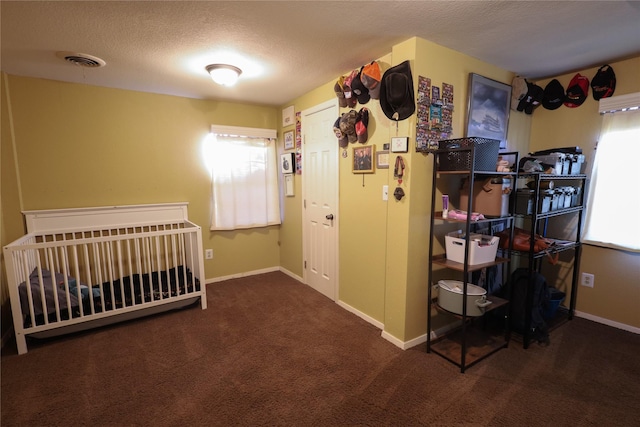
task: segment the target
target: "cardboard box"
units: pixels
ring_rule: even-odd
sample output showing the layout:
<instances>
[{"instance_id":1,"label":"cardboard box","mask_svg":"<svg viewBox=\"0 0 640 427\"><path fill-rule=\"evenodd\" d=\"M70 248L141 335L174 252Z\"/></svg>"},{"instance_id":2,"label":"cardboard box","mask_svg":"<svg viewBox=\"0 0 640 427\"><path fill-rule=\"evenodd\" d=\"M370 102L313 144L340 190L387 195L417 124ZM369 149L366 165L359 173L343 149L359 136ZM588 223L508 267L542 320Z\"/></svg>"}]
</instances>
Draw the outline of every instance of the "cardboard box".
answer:
<instances>
[{"instance_id":1,"label":"cardboard box","mask_svg":"<svg viewBox=\"0 0 640 427\"><path fill-rule=\"evenodd\" d=\"M499 177L474 182L474 190L472 204L472 212L482 213L486 217L503 217L509 215L509 197L511 190L511 179ZM466 179L460 191L460 210L467 211L468 207L468 191L469 183Z\"/></svg>"}]
</instances>

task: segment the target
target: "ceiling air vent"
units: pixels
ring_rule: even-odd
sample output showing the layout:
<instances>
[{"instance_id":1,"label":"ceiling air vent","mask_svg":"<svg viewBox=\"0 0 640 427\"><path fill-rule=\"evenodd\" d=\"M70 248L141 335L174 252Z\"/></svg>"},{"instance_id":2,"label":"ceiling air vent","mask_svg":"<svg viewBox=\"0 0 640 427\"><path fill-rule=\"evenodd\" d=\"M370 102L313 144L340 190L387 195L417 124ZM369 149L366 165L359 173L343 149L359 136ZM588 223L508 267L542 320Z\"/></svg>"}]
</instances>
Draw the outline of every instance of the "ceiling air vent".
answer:
<instances>
[{"instance_id":1,"label":"ceiling air vent","mask_svg":"<svg viewBox=\"0 0 640 427\"><path fill-rule=\"evenodd\" d=\"M97 57L90 55L81 53L69 52L57 52L58 57L67 61L75 65L91 68L95 68L102 67L106 65L105 61Z\"/></svg>"}]
</instances>

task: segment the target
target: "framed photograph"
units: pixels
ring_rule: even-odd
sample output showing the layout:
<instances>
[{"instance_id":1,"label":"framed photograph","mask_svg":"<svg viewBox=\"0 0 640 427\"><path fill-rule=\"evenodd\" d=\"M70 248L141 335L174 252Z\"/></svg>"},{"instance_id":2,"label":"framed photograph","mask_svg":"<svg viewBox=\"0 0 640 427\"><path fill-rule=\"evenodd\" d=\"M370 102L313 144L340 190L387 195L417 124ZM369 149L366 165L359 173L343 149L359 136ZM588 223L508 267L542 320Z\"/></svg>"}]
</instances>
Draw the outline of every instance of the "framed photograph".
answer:
<instances>
[{"instance_id":1,"label":"framed photograph","mask_svg":"<svg viewBox=\"0 0 640 427\"><path fill-rule=\"evenodd\" d=\"M507 132L510 108L511 92L511 86L473 73L469 74L469 90L468 109L466 131L466 137L481 137L495 139L500 141L500 149L507 149Z\"/></svg>"},{"instance_id":2,"label":"framed photograph","mask_svg":"<svg viewBox=\"0 0 640 427\"><path fill-rule=\"evenodd\" d=\"M404 153L408 152L408 137L394 137L392 138L391 139L391 152L399 152Z\"/></svg>"},{"instance_id":3,"label":"framed photograph","mask_svg":"<svg viewBox=\"0 0 640 427\"><path fill-rule=\"evenodd\" d=\"M353 161L352 168L353 173L374 173L375 146L371 145L372 146L359 146L353 148Z\"/></svg>"},{"instance_id":4,"label":"framed photograph","mask_svg":"<svg viewBox=\"0 0 640 427\"><path fill-rule=\"evenodd\" d=\"M294 147L294 130L290 131L284 132L284 149L286 150L293 149Z\"/></svg>"},{"instance_id":5,"label":"framed photograph","mask_svg":"<svg viewBox=\"0 0 640 427\"><path fill-rule=\"evenodd\" d=\"M388 169L389 167L389 151L387 150L384 150L376 152L376 168L379 169Z\"/></svg>"},{"instance_id":6,"label":"framed photograph","mask_svg":"<svg viewBox=\"0 0 640 427\"><path fill-rule=\"evenodd\" d=\"M281 154L281 172L284 174L290 174L295 172L295 155L296 154L292 153Z\"/></svg>"}]
</instances>

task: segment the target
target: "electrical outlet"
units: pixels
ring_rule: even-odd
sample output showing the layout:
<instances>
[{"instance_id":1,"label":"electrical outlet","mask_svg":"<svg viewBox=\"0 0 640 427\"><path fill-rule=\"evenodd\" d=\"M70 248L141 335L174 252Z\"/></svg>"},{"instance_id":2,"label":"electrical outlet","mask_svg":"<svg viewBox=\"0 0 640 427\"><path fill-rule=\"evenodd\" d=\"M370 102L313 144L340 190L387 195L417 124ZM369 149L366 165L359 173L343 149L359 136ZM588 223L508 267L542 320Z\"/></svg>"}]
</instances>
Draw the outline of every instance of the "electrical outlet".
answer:
<instances>
[{"instance_id":1,"label":"electrical outlet","mask_svg":"<svg viewBox=\"0 0 640 427\"><path fill-rule=\"evenodd\" d=\"M206 249L205 252L205 259L212 259L213 257L213 250L211 249Z\"/></svg>"},{"instance_id":2,"label":"electrical outlet","mask_svg":"<svg viewBox=\"0 0 640 427\"><path fill-rule=\"evenodd\" d=\"M594 286L594 275L592 274L583 272L581 276L581 285L586 287L590 287L593 288Z\"/></svg>"}]
</instances>

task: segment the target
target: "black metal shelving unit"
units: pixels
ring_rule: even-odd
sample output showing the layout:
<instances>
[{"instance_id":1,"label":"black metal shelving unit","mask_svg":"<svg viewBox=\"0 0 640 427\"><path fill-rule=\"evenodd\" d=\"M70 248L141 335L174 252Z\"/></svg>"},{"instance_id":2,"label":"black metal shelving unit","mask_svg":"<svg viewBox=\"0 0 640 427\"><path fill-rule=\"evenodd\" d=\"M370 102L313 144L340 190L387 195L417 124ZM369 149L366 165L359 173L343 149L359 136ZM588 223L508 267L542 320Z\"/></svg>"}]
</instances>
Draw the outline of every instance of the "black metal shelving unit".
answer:
<instances>
[{"instance_id":1,"label":"black metal shelving unit","mask_svg":"<svg viewBox=\"0 0 640 427\"><path fill-rule=\"evenodd\" d=\"M573 264L569 305L566 310L559 310L556 318L550 320L549 324L550 330L558 326L566 320L571 320L575 314L578 277L581 253L581 243L580 239L582 228L586 175L581 174L573 175L554 175L539 173L520 173L517 180L528 179L533 183L531 187L532 211L524 213L516 212L517 216L530 220L529 228L531 245L529 252L511 251L514 256L526 257L530 279L525 298L525 325L522 334L524 349L528 348L531 342L532 334L531 324L534 282L533 271L540 272L543 262L547 257L567 251L574 251L574 260ZM547 250L539 252L534 252L534 235L540 235L550 238L547 233L550 220L557 218L567 218L572 215L577 215L577 224L574 236L568 239L552 239L557 242ZM542 207L541 190L544 186L548 188L551 181L566 184L572 183L578 186L579 192L568 207L558 207L554 209L552 205L544 213Z\"/></svg>"},{"instance_id":2,"label":"black metal shelving unit","mask_svg":"<svg viewBox=\"0 0 640 427\"><path fill-rule=\"evenodd\" d=\"M432 150L433 158L433 172L432 181L430 233L428 281L427 352L437 354L459 367L461 372L494 353L508 346L510 338L508 311L509 300L488 294L487 299L492 302L485 310L484 315L480 317L468 316L467 297L471 273L493 266L503 266L509 272L511 248L502 252L503 257L498 257L491 263L469 265L469 238L473 226L500 221L506 222L508 229L513 232L515 218L513 214L515 207L515 198L511 198L509 206L509 216L472 221L469 214L465 221L443 218L441 211L435 211L437 186L437 180L455 177L459 179L465 178L469 180L469 189L467 212L472 212L474 180L478 177L499 176L509 177L512 183L511 188L515 187L517 172L475 171L476 146L451 150ZM462 273L463 278L462 307L462 314L452 313L439 306L433 297L434 277L433 266L437 266ZM448 260L445 255L433 255L436 223L457 223L464 224L466 240L463 263ZM453 152L451 151L468 152L471 157L471 168L467 170L443 171L438 170L437 155ZM432 339L432 315L434 311L447 313L459 318L459 326L440 337ZM504 309L505 314L497 331L493 328L487 327L487 314L500 308ZM515 156L515 165L518 165L518 153L502 153L503 156Z\"/></svg>"}]
</instances>

